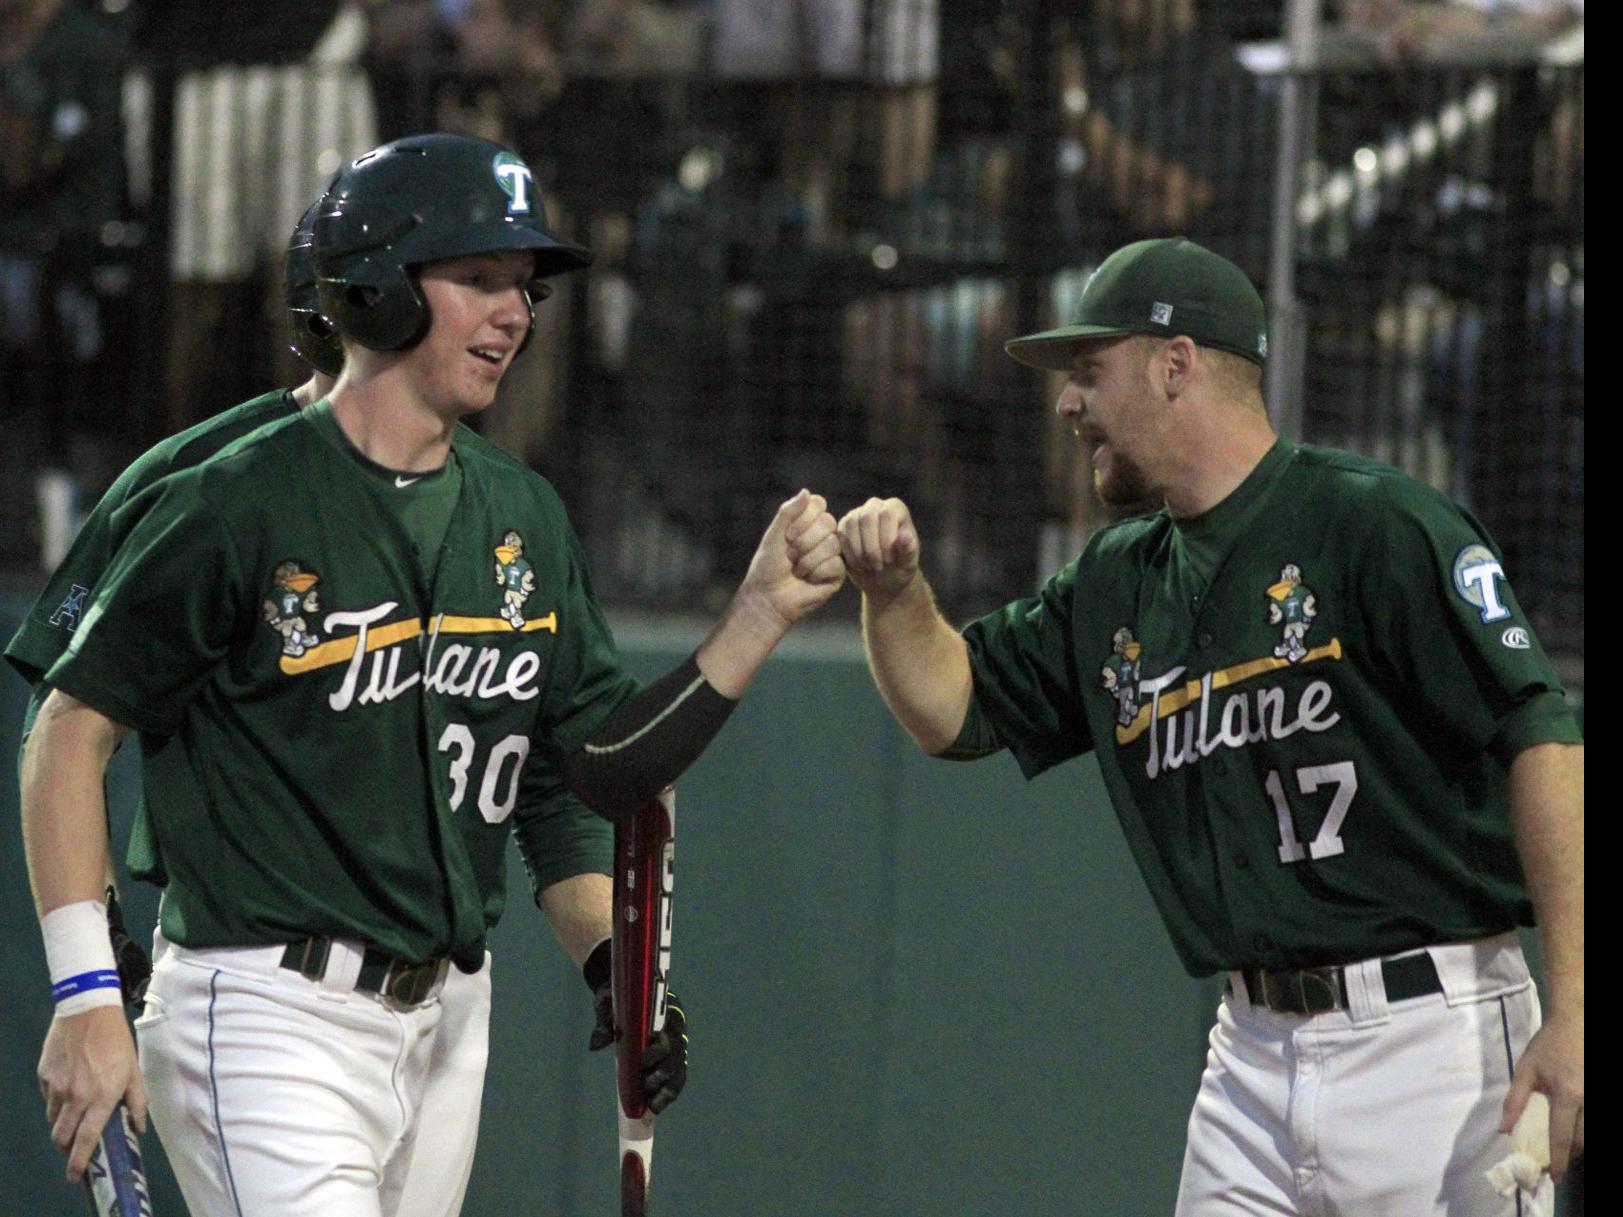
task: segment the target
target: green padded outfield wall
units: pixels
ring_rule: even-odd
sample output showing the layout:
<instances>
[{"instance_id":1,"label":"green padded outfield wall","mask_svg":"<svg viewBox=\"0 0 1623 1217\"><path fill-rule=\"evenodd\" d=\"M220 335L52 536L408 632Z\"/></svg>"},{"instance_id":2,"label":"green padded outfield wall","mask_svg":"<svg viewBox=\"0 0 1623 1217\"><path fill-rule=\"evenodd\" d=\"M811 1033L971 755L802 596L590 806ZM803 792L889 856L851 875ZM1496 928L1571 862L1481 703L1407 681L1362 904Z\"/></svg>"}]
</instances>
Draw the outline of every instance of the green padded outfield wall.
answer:
<instances>
[{"instance_id":1,"label":"green padded outfield wall","mask_svg":"<svg viewBox=\"0 0 1623 1217\"><path fill-rule=\"evenodd\" d=\"M788 646L767 667L718 741L680 784L673 980L692 1018L691 1079L682 1101L660 1122L655 1155L655 1213L672 1217L1159 1217L1171 1211L1187 1118L1217 987L1184 977L1127 854L1092 761L1073 762L1027 784L1006 755L967 766L924 759L887 716L850 637L825 635ZM482 1131L465 1213L470 1217L609 1217L617 1212L612 1062L584 1051L591 1018L587 990L533 907L514 851L508 913L493 936L496 993ZM33 1070L49 1012L48 984L25 876L13 780L0 800L3 975L10 978L0 1082L0 1217L77 1217L83 1210L49 1142ZM619 634L630 665L646 677L667 669L698 637L623 626ZM0 750L13 759L25 689L8 667L0 677ZM134 797L131 756L119 756L111 780L115 838L121 850ZM184 1212L154 1137L146 1137L157 1217ZM129 902L139 934L151 930L156 894L142 885ZM0 604L0 630L8 637L24 605Z\"/></svg>"}]
</instances>

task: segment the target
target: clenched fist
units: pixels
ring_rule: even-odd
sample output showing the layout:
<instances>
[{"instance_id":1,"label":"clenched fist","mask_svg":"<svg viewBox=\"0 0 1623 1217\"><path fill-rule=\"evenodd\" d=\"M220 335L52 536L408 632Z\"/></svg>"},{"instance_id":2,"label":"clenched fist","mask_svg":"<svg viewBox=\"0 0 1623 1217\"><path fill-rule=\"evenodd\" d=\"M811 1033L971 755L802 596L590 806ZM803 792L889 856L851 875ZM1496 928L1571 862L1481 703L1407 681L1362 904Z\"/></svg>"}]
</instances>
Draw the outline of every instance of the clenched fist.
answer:
<instances>
[{"instance_id":1,"label":"clenched fist","mask_svg":"<svg viewBox=\"0 0 1623 1217\"><path fill-rule=\"evenodd\" d=\"M836 524L823 497L803 490L782 505L763 536L740 590L760 598L787 626L828 601L845 581L845 571Z\"/></svg>"},{"instance_id":2,"label":"clenched fist","mask_svg":"<svg viewBox=\"0 0 1623 1217\"><path fill-rule=\"evenodd\" d=\"M854 584L869 598L887 602L907 588L918 575L920 548L919 537L906 504L897 498L883 499L871 498L861 506L846 514L839 522L837 528L845 568Z\"/></svg>"}]
</instances>

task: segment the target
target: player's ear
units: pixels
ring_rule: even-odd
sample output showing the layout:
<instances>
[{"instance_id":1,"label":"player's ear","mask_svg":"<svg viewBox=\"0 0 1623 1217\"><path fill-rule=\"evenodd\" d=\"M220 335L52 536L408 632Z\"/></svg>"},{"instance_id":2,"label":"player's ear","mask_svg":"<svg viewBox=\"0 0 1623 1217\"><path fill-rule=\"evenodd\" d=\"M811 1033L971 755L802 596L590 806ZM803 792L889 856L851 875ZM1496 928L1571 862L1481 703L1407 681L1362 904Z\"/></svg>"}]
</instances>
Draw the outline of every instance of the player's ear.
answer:
<instances>
[{"instance_id":1,"label":"player's ear","mask_svg":"<svg viewBox=\"0 0 1623 1217\"><path fill-rule=\"evenodd\" d=\"M1186 336L1179 336L1166 340L1160 351L1160 380L1169 398L1175 398L1186 389L1195 366L1201 354L1193 340Z\"/></svg>"}]
</instances>

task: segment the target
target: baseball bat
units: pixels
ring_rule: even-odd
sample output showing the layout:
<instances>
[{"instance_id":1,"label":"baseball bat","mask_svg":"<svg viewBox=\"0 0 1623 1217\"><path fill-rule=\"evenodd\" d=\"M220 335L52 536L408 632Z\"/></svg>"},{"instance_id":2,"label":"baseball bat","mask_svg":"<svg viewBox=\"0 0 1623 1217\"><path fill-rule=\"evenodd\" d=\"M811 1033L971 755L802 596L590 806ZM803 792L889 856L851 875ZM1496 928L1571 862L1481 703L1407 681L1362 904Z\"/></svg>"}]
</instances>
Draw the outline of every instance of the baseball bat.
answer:
<instances>
[{"instance_id":1,"label":"baseball bat","mask_svg":"<svg viewBox=\"0 0 1623 1217\"><path fill-rule=\"evenodd\" d=\"M93 1217L153 1217L140 1148L126 1105L120 1102L112 1114L90 1159L84 1178Z\"/></svg>"},{"instance_id":2,"label":"baseball bat","mask_svg":"<svg viewBox=\"0 0 1623 1217\"><path fill-rule=\"evenodd\" d=\"M619 1033L617 1049L618 1128L622 1217L644 1217L648 1210L655 1118L647 1109L641 1078L642 1057L651 1039L665 1025L671 948L674 865L675 790L669 787L633 817L616 823L614 846L612 979L615 1020Z\"/></svg>"},{"instance_id":3,"label":"baseball bat","mask_svg":"<svg viewBox=\"0 0 1623 1217\"><path fill-rule=\"evenodd\" d=\"M106 1124L83 1177L92 1217L154 1217L140 1147L126 1104L120 1101ZM108 910L109 934L125 1002L137 1011L142 1007L151 968L147 957L126 931L116 888L108 886L104 898Z\"/></svg>"}]
</instances>

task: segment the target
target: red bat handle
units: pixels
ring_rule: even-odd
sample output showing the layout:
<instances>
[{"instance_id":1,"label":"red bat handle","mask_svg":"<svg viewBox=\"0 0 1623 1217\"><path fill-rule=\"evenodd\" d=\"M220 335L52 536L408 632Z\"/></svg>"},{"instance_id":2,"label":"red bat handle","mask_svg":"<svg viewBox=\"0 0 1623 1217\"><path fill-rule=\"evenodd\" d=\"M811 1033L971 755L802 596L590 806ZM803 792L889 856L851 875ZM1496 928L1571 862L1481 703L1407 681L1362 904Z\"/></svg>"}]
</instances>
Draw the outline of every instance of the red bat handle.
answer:
<instances>
[{"instance_id":1,"label":"red bat handle","mask_svg":"<svg viewBox=\"0 0 1623 1217\"><path fill-rule=\"evenodd\" d=\"M652 1037L664 1027L671 944L674 857L675 792L669 788L629 820L616 822L614 837L615 869L613 880L613 989L615 1020L619 1033L617 1052L622 1208L623 1217L643 1217L651 1171L654 1116L648 1113L641 1080L642 1057Z\"/></svg>"}]
</instances>

